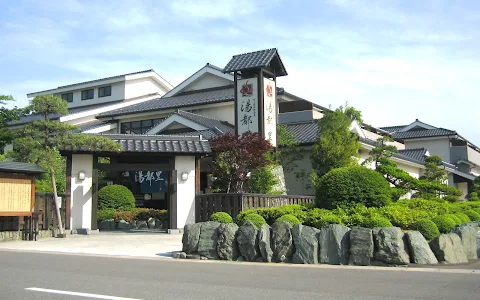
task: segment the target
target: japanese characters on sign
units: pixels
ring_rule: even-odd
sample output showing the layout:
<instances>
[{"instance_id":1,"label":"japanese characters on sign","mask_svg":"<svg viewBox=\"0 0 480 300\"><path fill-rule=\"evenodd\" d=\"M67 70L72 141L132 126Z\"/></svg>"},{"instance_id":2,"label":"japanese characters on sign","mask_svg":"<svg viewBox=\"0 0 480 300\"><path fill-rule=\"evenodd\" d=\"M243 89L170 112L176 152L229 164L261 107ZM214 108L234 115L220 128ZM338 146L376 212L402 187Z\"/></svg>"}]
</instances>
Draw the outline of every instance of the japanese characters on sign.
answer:
<instances>
[{"instance_id":1,"label":"japanese characters on sign","mask_svg":"<svg viewBox=\"0 0 480 300\"><path fill-rule=\"evenodd\" d=\"M276 133L277 119L276 96L276 90L275 81L271 80L267 78L264 78L264 82L263 86L264 90L264 135L266 139L270 141L273 146L276 146Z\"/></svg>"},{"instance_id":2,"label":"japanese characters on sign","mask_svg":"<svg viewBox=\"0 0 480 300\"><path fill-rule=\"evenodd\" d=\"M257 78L242 79L237 80L237 99L238 103L236 112L238 121L238 134L240 135L245 132L249 131L254 132L259 132L258 119L258 93L257 86L258 88Z\"/></svg>"},{"instance_id":3,"label":"japanese characters on sign","mask_svg":"<svg viewBox=\"0 0 480 300\"><path fill-rule=\"evenodd\" d=\"M27 214L31 213L32 207L32 184L31 180L27 179L22 179L0 178L0 216L2 216L2 213L12 213Z\"/></svg>"},{"instance_id":4,"label":"japanese characters on sign","mask_svg":"<svg viewBox=\"0 0 480 300\"><path fill-rule=\"evenodd\" d=\"M166 192L168 192L168 172L158 171L140 171L132 173L133 179L135 183L140 183L141 192L143 193Z\"/></svg>"}]
</instances>

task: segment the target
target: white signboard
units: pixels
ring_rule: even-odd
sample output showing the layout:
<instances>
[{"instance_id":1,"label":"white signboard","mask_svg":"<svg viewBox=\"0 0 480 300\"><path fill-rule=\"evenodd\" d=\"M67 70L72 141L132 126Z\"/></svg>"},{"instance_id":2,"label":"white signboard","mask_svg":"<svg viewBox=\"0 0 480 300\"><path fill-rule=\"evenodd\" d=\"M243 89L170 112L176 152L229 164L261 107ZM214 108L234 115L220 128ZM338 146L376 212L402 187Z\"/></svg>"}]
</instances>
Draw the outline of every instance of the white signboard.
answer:
<instances>
[{"instance_id":1,"label":"white signboard","mask_svg":"<svg viewBox=\"0 0 480 300\"><path fill-rule=\"evenodd\" d=\"M255 132L259 132L258 111L258 88L257 79L255 76L254 78L242 79L237 80L237 102L238 100L236 115L237 113L238 127L238 134L240 135L248 131Z\"/></svg>"},{"instance_id":2,"label":"white signboard","mask_svg":"<svg viewBox=\"0 0 480 300\"><path fill-rule=\"evenodd\" d=\"M276 146L276 132L277 120L276 97L276 90L275 81L271 80L267 78L264 78L263 88L264 88L263 92L264 102L263 114L264 118L264 135L266 139L270 141L273 146Z\"/></svg>"}]
</instances>

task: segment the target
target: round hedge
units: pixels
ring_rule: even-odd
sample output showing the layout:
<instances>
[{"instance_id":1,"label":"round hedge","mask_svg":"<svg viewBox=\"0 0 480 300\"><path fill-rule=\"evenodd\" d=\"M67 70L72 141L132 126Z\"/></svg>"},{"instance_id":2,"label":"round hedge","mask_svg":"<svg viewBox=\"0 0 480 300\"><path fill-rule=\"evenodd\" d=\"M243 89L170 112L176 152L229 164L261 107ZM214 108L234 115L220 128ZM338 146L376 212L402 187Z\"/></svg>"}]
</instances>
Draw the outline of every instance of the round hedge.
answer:
<instances>
[{"instance_id":1,"label":"round hedge","mask_svg":"<svg viewBox=\"0 0 480 300\"><path fill-rule=\"evenodd\" d=\"M316 203L317 207L332 209L339 207L351 207L358 203L362 203L367 207L381 207L387 205L391 200L391 189L388 182L380 173L362 166L352 166L334 169L329 172L319 179L316 186L317 190L316 195Z\"/></svg>"},{"instance_id":2,"label":"round hedge","mask_svg":"<svg viewBox=\"0 0 480 300\"><path fill-rule=\"evenodd\" d=\"M255 213L250 213L243 218L243 223L242 225L246 223L246 221L250 221L258 228L259 228L266 223L265 219L260 215Z\"/></svg>"},{"instance_id":3,"label":"round hedge","mask_svg":"<svg viewBox=\"0 0 480 300\"><path fill-rule=\"evenodd\" d=\"M447 216L451 218L455 223L455 226L460 225L463 223L459 217L454 214L448 214Z\"/></svg>"},{"instance_id":4,"label":"round hedge","mask_svg":"<svg viewBox=\"0 0 480 300\"><path fill-rule=\"evenodd\" d=\"M425 238L428 242L429 241L436 237L440 235L439 229L438 228L436 224L432 221L428 219L421 219L412 224L412 229L419 231Z\"/></svg>"},{"instance_id":5,"label":"round hedge","mask_svg":"<svg viewBox=\"0 0 480 300\"><path fill-rule=\"evenodd\" d=\"M212 214L209 219L211 221L222 223L233 223L233 219L232 218L228 213L224 212L217 212L213 214Z\"/></svg>"},{"instance_id":6,"label":"round hedge","mask_svg":"<svg viewBox=\"0 0 480 300\"><path fill-rule=\"evenodd\" d=\"M450 215L442 215L440 216L434 217L432 220L437 226L440 233L448 233L456 226L456 222L453 220L452 219Z\"/></svg>"},{"instance_id":7,"label":"round hedge","mask_svg":"<svg viewBox=\"0 0 480 300\"><path fill-rule=\"evenodd\" d=\"M455 213L455 216L459 218L461 220L462 224L468 223L470 222L470 218L463 212L459 212Z\"/></svg>"},{"instance_id":8,"label":"round hedge","mask_svg":"<svg viewBox=\"0 0 480 300\"><path fill-rule=\"evenodd\" d=\"M480 221L480 214L473 210L468 210L464 211L464 214L468 216L471 221Z\"/></svg>"},{"instance_id":9,"label":"round hedge","mask_svg":"<svg viewBox=\"0 0 480 300\"><path fill-rule=\"evenodd\" d=\"M290 223L291 226L293 226L297 224L302 224L299 219L295 216L290 214L287 214L280 217L275 221L278 222L282 222L284 221Z\"/></svg>"},{"instance_id":10,"label":"round hedge","mask_svg":"<svg viewBox=\"0 0 480 300\"><path fill-rule=\"evenodd\" d=\"M367 228L384 227L393 227L392 223L387 218L379 216L374 216L370 217L367 217L363 219L362 224L363 222L362 226Z\"/></svg>"},{"instance_id":11,"label":"round hedge","mask_svg":"<svg viewBox=\"0 0 480 300\"><path fill-rule=\"evenodd\" d=\"M101 210L107 209L124 210L129 210L135 208L135 199L133 194L127 187L120 185L108 185L98 190L98 209Z\"/></svg>"}]
</instances>

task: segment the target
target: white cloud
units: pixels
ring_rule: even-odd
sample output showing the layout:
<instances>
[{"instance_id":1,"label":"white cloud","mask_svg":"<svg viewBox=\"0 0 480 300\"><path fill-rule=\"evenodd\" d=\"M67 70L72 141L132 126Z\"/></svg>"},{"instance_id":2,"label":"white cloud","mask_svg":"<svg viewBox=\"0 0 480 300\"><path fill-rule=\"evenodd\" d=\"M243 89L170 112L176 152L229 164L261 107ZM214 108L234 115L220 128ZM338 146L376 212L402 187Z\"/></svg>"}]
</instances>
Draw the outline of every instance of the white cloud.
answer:
<instances>
[{"instance_id":1,"label":"white cloud","mask_svg":"<svg viewBox=\"0 0 480 300\"><path fill-rule=\"evenodd\" d=\"M207 19L229 19L243 15L249 14L256 10L256 1L250 0L174 0L170 5L173 12L178 16L184 18Z\"/></svg>"}]
</instances>

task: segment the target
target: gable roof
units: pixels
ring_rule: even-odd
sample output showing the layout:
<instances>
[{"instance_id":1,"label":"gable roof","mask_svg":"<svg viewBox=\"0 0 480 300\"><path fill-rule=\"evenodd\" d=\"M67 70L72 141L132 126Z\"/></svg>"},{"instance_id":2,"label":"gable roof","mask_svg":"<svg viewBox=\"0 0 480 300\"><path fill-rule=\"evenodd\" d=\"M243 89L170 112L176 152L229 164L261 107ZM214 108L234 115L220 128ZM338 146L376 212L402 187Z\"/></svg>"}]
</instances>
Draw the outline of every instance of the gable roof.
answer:
<instances>
[{"instance_id":1,"label":"gable roof","mask_svg":"<svg viewBox=\"0 0 480 300\"><path fill-rule=\"evenodd\" d=\"M158 98L143 102L138 104L107 112L98 115L99 118L106 117L110 117L143 112L147 112L165 109L179 108L184 107L193 106L201 104L207 104L220 103L234 100L234 90L232 85L226 86L182 93L175 96Z\"/></svg>"},{"instance_id":2,"label":"gable roof","mask_svg":"<svg viewBox=\"0 0 480 300\"><path fill-rule=\"evenodd\" d=\"M399 140L410 139L421 138L434 137L447 136L454 135L458 134L456 132L451 130L441 128L438 128L434 129L419 130L403 131L399 131L392 133L392 137L395 139L401 139Z\"/></svg>"},{"instance_id":3,"label":"gable roof","mask_svg":"<svg viewBox=\"0 0 480 300\"><path fill-rule=\"evenodd\" d=\"M282 61L276 48L272 48L268 49L236 55L235 54L232 58L227 64L223 70L224 73L238 71L256 68L267 68L272 72L278 77L288 75Z\"/></svg>"},{"instance_id":4,"label":"gable roof","mask_svg":"<svg viewBox=\"0 0 480 300\"><path fill-rule=\"evenodd\" d=\"M398 151L398 153L406 156L416 160L418 161L425 162L425 157L429 156L429 153L427 149L425 148L412 148L410 149L403 149Z\"/></svg>"},{"instance_id":5,"label":"gable roof","mask_svg":"<svg viewBox=\"0 0 480 300\"><path fill-rule=\"evenodd\" d=\"M224 74L222 69L214 65L208 63L186 79L182 82L166 93L163 97L169 97L174 96L178 94L185 88L194 82L198 79L205 74L209 73L222 78L229 80L231 80L233 85L233 76L230 74Z\"/></svg>"},{"instance_id":6,"label":"gable roof","mask_svg":"<svg viewBox=\"0 0 480 300\"><path fill-rule=\"evenodd\" d=\"M396 126L390 126L384 127L380 127L380 129L385 131L391 133L399 131L408 125L398 125Z\"/></svg>"},{"instance_id":7,"label":"gable roof","mask_svg":"<svg viewBox=\"0 0 480 300\"><path fill-rule=\"evenodd\" d=\"M215 131L219 131L219 133L233 132L235 130L234 125L232 125L227 122L221 121L217 119L207 117L192 113L180 110L179 110L175 113L192 121L204 126Z\"/></svg>"},{"instance_id":8,"label":"gable roof","mask_svg":"<svg viewBox=\"0 0 480 300\"><path fill-rule=\"evenodd\" d=\"M47 172L42 168L39 166L35 164L24 163L18 162L10 162L2 161L4 162L0 162L0 172L14 173L29 174L30 174L34 175L39 174Z\"/></svg>"}]
</instances>

